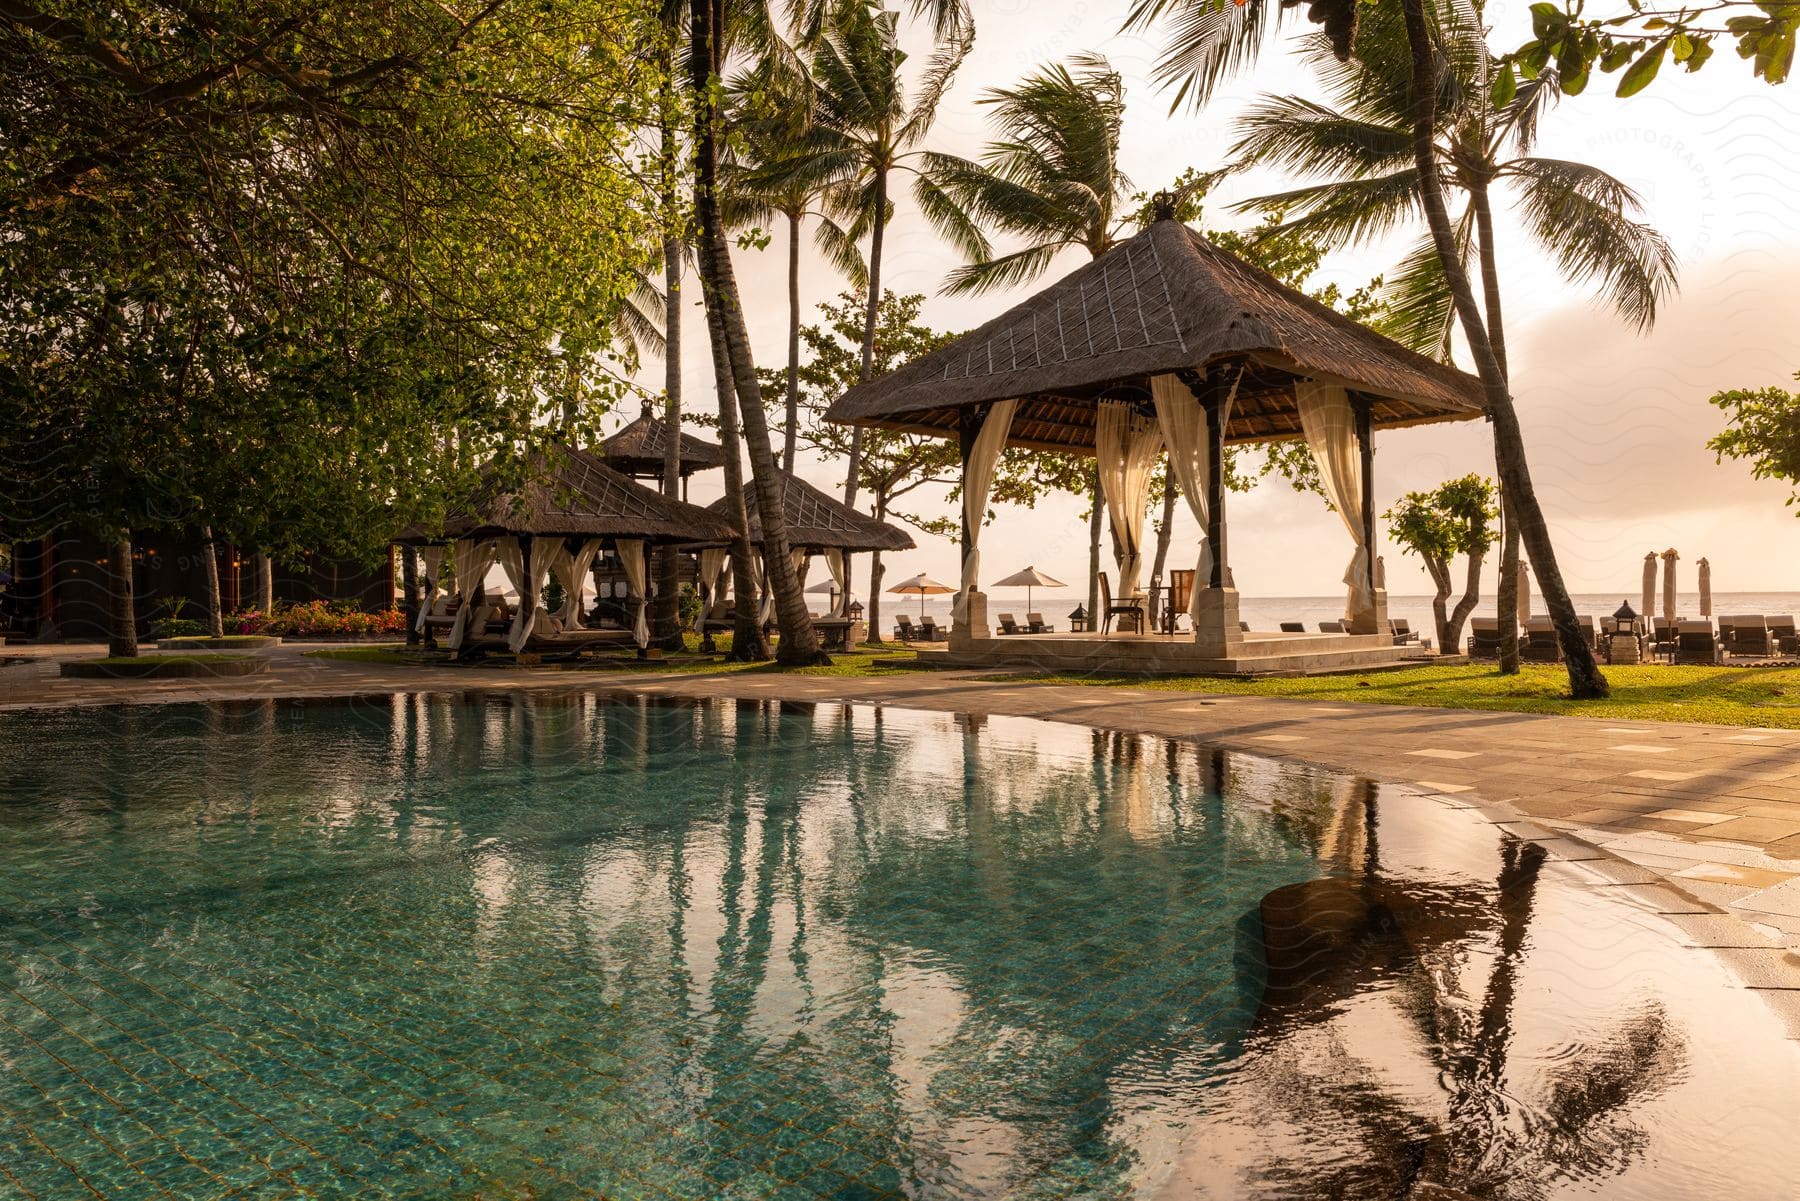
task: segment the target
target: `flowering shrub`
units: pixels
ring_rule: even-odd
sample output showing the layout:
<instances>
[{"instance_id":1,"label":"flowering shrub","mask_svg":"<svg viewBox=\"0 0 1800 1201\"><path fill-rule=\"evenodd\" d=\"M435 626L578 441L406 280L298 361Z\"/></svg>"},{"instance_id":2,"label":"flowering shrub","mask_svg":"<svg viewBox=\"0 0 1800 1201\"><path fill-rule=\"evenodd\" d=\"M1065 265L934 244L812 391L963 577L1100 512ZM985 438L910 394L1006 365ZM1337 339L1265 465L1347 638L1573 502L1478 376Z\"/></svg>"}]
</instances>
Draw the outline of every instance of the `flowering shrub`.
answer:
<instances>
[{"instance_id":1,"label":"flowering shrub","mask_svg":"<svg viewBox=\"0 0 1800 1201\"><path fill-rule=\"evenodd\" d=\"M298 604L277 604L273 614L266 615L256 610L247 610L231 615L227 622L240 634L260 634L301 637L352 637L372 635L400 635L405 633L405 614L396 608L372 613L360 611L353 601L331 601L317 600Z\"/></svg>"}]
</instances>

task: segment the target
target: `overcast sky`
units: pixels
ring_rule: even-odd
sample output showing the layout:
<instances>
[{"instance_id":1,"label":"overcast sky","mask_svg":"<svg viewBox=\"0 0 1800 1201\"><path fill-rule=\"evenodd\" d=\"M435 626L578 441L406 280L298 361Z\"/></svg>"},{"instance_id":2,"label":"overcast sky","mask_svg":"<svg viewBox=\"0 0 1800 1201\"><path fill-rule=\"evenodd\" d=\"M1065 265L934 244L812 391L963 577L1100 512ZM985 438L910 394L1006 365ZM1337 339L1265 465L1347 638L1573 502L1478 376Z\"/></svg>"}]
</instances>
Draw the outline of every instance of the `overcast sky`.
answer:
<instances>
[{"instance_id":1,"label":"overcast sky","mask_svg":"<svg viewBox=\"0 0 1800 1201\"><path fill-rule=\"evenodd\" d=\"M1681 290L1650 333L1642 336L1597 307L1584 287L1564 283L1502 211L1502 272L1513 379L1539 496L1554 529L1562 569L1572 589L1635 596L1644 552L1675 546L1687 565L1707 555L1719 591L1800 590L1800 525L1780 483L1753 481L1744 463L1717 464L1704 444L1721 423L1707 399L1716 389L1784 384L1800 369L1800 224L1793 219L1800 188L1800 85L1764 86L1726 45L1702 73L1689 77L1670 66L1649 90L1623 102L1612 97L1609 77L1548 116L1537 153L1600 165L1634 187L1679 256ZM1164 187L1187 167L1214 168L1224 161L1236 117L1259 92L1318 94L1307 70L1278 49L1254 73L1202 109L1175 112L1150 78L1162 44L1159 35L1120 34L1126 0L973 0L979 34L928 144L973 157L990 135L977 97L1044 64L1090 50L1106 53L1128 84L1122 162L1139 189ZM1336 592L1351 547L1340 522L1316 497L1297 495L1283 482L1229 497L1233 574L1247 596L1323 595ZM956 257L904 197L889 233L883 284L900 292L924 292L926 323L945 330L969 329L1026 296L1032 287L970 299L936 294ZM1028 511L1002 507L984 539L986 574L996 579L1031 562L1071 582L1085 577L1085 501L1058 496ZM1379 510L1402 494L1472 470L1492 474L1491 445L1483 422L1378 434L1375 491ZM736 263L759 365L777 366L785 355L785 248L778 238L766 251L738 251ZM1337 250L1320 276L1353 288L1392 268L1396 245ZM714 404L702 314L689 306L683 384L690 407ZM959 558L952 543L914 532L920 549L890 558L890 579L921 570L954 582ZM1208 207L1208 226L1246 223L1225 210L1228 202L1277 190L1286 181L1266 174L1235 181ZM801 283L807 318L845 285L809 248ZM1518 44L1529 25L1524 0L1499 0L1492 7L1499 49ZM1396 594L1430 590L1418 562L1386 546L1389 585ZM1191 563L1198 533L1183 508L1176 523L1171 562ZM802 474L830 490L841 488L842 466L807 461ZM716 474L694 480L694 500L712 499L721 488ZM1079 267L1086 255L1069 251L1045 280ZM660 389L661 365L649 364L643 382ZM913 67L928 49L915 31Z\"/></svg>"}]
</instances>

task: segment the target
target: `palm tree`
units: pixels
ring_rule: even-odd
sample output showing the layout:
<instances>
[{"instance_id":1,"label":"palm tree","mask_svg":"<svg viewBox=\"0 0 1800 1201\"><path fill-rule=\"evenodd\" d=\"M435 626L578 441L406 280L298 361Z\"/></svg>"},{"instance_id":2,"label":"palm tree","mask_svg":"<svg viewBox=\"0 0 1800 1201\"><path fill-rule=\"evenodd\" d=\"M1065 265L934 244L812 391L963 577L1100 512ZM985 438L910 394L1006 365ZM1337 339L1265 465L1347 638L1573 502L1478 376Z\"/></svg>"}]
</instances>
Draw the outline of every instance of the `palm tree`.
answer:
<instances>
[{"instance_id":1,"label":"palm tree","mask_svg":"<svg viewBox=\"0 0 1800 1201\"><path fill-rule=\"evenodd\" d=\"M1118 149L1124 110L1122 79L1103 56L1089 53L1073 59L1074 70L1060 63L1047 66L1010 88L988 90L979 102L990 107L996 135L978 162L939 153L928 157L931 184L951 203L926 211L970 260L947 278L946 292L975 292L1027 283L1043 273L1061 250L1077 246L1098 258L1136 225L1139 213L1130 210L1133 184L1120 167ZM1097 473L1093 473L1091 490L1089 607L1096 606L1103 521ZM1023 243L1020 248L996 255L987 235L988 229ZM1159 549L1166 546L1167 526L1159 531Z\"/></svg>"},{"instance_id":2,"label":"palm tree","mask_svg":"<svg viewBox=\"0 0 1800 1201\"><path fill-rule=\"evenodd\" d=\"M958 5L926 6L939 15L940 43L910 105L900 70L907 57L898 44L898 14L881 8L871 0L851 0L827 18L812 53L811 66L815 92L806 150L783 169L765 175L770 186L802 181L822 194L827 211L847 224L850 238L868 237L867 292L861 383L872 377L883 246L892 208L890 178L897 169L913 173L915 200L940 228L960 229L963 239L980 238L979 232L933 178L920 145L932 126L940 101L973 44L974 28ZM861 427L853 432L845 485L845 503L854 506L860 473Z\"/></svg>"},{"instance_id":3,"label":"palm tree","mask_svg":"<svg viewBox=\"0 0 1800 1201\"><path fill-rule=\"evenodd\" d=\"M789 316L787 379L782 469L793 472L798 438L801 310L800 289L800 237L802 223L812 217L815 244L823 255L858 286L866 285L867 271L853 238L820 205L820 192L805 170L810 120L811 84L786 54L766 54L751 70L736 77L729 90L735 156L728 165L721 205L726 222L735 228L780 220L786 225Z\"/></svg>"},{"instance_id":4,"label":"palm tree","mask_svg":"<svg viewBox=\"0 0 1800 1201\"><path fill-rule=\"evenodd\" d=\"M1653 322L1659 303L1674 287L1674 257L1660 233L1633 218L1642 208L1629 186L1587 164L1532 156L1541 116L1560 93L1553 70L1529 81L1502 105L1493 103L1490 81L1493 64L1475 13L1454 10L1439 32L1444 71L1435 108L1433 145L1446 184L1465 201L1450 229L1464 271L1478 263L1489 339L1503 377L1508 371L1490 192L1497 186L1510 192L1538 246L1575 282L1596 281L1605 302L1642 330ZM1417 216L1421 199L1419 173L1413 154L1409 101L1410 53L1398 14L1382 10L1369 12L1357 36L1355 61L1339 63L1322 35L1311 36L1309 50L1333 100L1328 106L1293 97L1267 97L1239 122L1238 166L1273 166L1324 180L1248 203L1288 214L1283 228L1309 232L1332 244L1375 239ZM1387 289L1383 332L1448 361L1455 318L1453 295L1429 234L1403 261ZM1498 603L1502 616L1516 612L1519 522L1505 522ZM1503 620L1502 671L1518 670L1516 623Z\"/></svg>"},{"instance_id":5,"label":"palm tree","mask_svg":"<svg viewBox=\"0 0 1800 1201\"><path fill-rule=\"evenodd\" d=\"M1529 157L1538 121L1556 91L1553 76L1495 101L1488 85L1493 65L1481 24L1481 9L1463 0L1435 0L1427 20L1424 0L1405 0L1398 15L1385 6L1357 5L1353 42L1342 24L1313 39L1339 62L1325 72L1343 111L1296 101L1271 101L1252 115L1239 153L1268 162L1331 173L1342 178L1266 199L1300 211L1300 220L1345 240L1386 232L1423 209L1431 239L1410 254L1388 298L1401 315L1389 321L1389 332L1442 338L1452 314L1460 321L1485 392L1508 519L1528 548L1559 636L1575 697L1603 697L1608 689L1578 624L1533 487L1508 380L1489 189L1504 180L1528 224L1564 270L1576 279L1599 279L1608 302L1643 327L1673 281L1673 257L1656 231L1631 219L1637 199L1620 181L1586 165ZM1165 82L1178 82L1183 97L1201 100L1231 72L1251 62L1280 23L1267 5L1225 12L1210 0L1140 0L1130 19L1135 25L1177 12L1177 32L1159 70ZM1466 192L1468 206L1458 220L1450 216L1445 184ZM1467 267L1472 258L1482 268L1483 300L1477 303Z\"/></svg>"},{"instance_id":6,"label":"palm tree","mask_svg":"<svg viewBox=\"0 0 1800 1201\"><path fill-rule=\"evenodd\" d=\"M698 220L698 263L715 355L722 351L724 361L714 366L720 377L722 411L731 403L723 388L728 382L735 395L762 523L765 572L774 598L781 639L777 659L784 664L801 665L829 661L820 646L789 552L780 477L771 447L767 423L732 263L720 201L719 112L714 89L722 74L725 21L723 0L691 0L688 61L695 125L695 207ZM734 563L742 612L744 572ZM744 530L741 503L737 516Z\"/></svg>"}]
</instances>

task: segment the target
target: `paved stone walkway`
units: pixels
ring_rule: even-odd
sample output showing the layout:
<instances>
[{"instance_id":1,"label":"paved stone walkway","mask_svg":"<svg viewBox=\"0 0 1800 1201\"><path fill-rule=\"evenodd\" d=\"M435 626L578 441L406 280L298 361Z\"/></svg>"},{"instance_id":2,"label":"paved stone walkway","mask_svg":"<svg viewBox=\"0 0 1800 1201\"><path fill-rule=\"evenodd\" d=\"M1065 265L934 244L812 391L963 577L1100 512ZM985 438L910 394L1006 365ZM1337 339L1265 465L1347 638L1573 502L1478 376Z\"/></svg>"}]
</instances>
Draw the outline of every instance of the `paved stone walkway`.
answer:
<instances>
[{"instance_id":1,"label":"paved stone walkway","mask_svg":"<svg viewBox=\"0 0 1800 1201\"><path fill-rule=\"evenodd\" d=\"M425 690L597 688L635 693L877 703L988 715L1011 715L1155 733L1329 767L1476 804L1523 835L1569 848L1598 847L1630 863L1607 865L1622 886L1678 888L1676 912L1696 899L1750 923L1762 936L1800 949L1800 730L1756 729L1376 705L1323 706L1296 700L998 680L970 672L924 672L872 679L738 672L562 671L505 667L409 668L309 659L301 646L272 651L270 673L238 679L115 682L59 679L58 660L99 653L97 647L5 648L26 660L0 669L0 708L233 698L315 696Z\"/></svg>"}]
</instances>

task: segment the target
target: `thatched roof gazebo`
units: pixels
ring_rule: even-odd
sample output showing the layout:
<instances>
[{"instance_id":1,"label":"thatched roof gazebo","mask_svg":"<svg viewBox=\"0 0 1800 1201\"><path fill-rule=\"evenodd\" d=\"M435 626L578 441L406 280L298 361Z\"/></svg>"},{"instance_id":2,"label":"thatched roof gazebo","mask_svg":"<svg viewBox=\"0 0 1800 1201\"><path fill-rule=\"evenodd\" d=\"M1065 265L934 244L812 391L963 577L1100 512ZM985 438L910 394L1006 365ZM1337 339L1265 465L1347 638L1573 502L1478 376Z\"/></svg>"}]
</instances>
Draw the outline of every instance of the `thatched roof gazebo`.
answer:
<instances>
[{"instance_id":1,"label":"thatched roof gazebo","mask_svg":"<svg viewBox=\"0 0 1800 1201\"><path fill-rule=\"evenodd\" d=\"M498 562L520 595L519 615L508 635L509 646L517 652L533 635L538 600L550 576L561 582L567 598L558 623L579 625L583 594L594 558L605 545L613 549L639 602L636 635L641 645L648 636L643 610L649 582L644 549L651 544L689 544L731 539L732 526L708 510L666 497L614 470L589 453L560 443L534 455L521 474L522 483L510 484L493 465L484 470L472 504L451 510L440 527L407 529L396 541L418 544L426 565L427 613L435 599L445 543L449 543L463 602L450 636L451 649L459 649L468 630L469 611L479 602L488 570Z\"/></svg>"},{"instance_id":2,"label":"thatched roof gazebo","mask_svg":"<svg viewBox=\"0 0 1800 1201\"><path fill-rule=\"evenodd\" d=\"M880 379L850 389L827 411L829 420L958 439L964 456L964 579L957 605L962 641L987 637L985 606L977 587L979 529L995 464L1004 446L1097 455L1106 505L1120 550L1118 598L1127 610L1135 602L1150 471L1166 447L1170 469L1204 534L1193 592L1194 639L1215 658L1229 657L1242 640L1226 551L1224 449L1229 444L1304 438L1319 465L1324 488L1355 541L1347 630L1386 638L1385 599L1376 586L1372 473L1373 431L1483 417L1482 391L1476 378L1418 354L1307 297L1221 249L1174 219L1172 198L1159 195L1157 219L1146 229L978 328Z\"/></svg>"},{"instance_id":3,"label":"thatched roof gazebo","mask_svg":"<svg viewBox=\"0 0 1800 1201\"><path fill-rule=\"evenodd\" d=\"M665 456L670 436L669 426L653 414L650 403L646 401L639 417L601 442L598 456L612 469L632 478L662 480L665 468ZM688 478L696 472L722 468L725 461L723 448L683 431L679 438L678 470L682 483L682 496L686 499Z\"/></svg>"},{"instance_id":4,"label":"thatched roof gazebo","mask_svg":"<svg viewBox=\"0 0 1800 1201\"><path fill-rule=\"evenodd\" d=\"M849 601L849 554L860 552L909 550L916 544L905 530L853 509L791 473L781 472L783 504L790 551L803 566L806 557L817 553L826 559L839 593L838 608L847 611ZM762 528L755 488L747 484L743 491L749 526L748 541L759 549L762 542ZM723 518L729 508L724 497L707 508ZM709 575L706 567L702 568L703 578Z\"/></svg>"}]
</instances>

